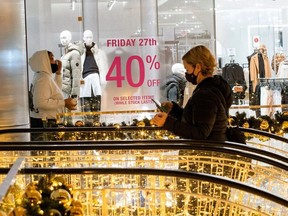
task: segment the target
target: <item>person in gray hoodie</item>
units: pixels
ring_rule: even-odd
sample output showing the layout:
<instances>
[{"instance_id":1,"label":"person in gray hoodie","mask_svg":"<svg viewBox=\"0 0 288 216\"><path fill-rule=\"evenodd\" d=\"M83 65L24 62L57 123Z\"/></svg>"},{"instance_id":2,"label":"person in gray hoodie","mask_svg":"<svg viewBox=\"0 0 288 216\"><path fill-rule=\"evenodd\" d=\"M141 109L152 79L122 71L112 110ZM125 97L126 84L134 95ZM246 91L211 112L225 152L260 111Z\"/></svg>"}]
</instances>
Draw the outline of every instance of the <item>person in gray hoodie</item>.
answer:
<instances>
[{"instance_id":1,"label":"person in gray hoodie","mask_svg":"<svg viewBox=\"0 0 288 216\"><path fill-rule=\"evenodd\" d=\"M41 50L36 52L30 57L29 62L30 67L34 73L32 84L31 92L33 96L33 106L30 110L30 122L31 128L43 127L43 120L56 120L57 114L63 113L65 107L70 110L74 110L76 106L76 101L72 98L64 99L63 94L61 89L62 85L62 77L61 70L62 64L60 60L55 60L53 53L49 51L45 50Z\"/></svg>"}]
</instances>

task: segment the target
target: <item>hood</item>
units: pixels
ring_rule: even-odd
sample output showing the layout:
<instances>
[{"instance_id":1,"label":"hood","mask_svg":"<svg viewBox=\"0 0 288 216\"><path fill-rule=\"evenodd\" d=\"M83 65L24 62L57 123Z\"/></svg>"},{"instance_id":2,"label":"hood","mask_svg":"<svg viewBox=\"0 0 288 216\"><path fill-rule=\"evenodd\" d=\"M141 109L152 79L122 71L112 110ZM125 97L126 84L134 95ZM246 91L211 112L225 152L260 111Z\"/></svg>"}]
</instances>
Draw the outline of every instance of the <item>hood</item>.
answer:
<instances>
[{"instance_id":1,"label":"hood","mask_svg":"<svg viewBox=\"0 0 288 216\"><path fill-rule=\"evenodd\" d=\"M50 74L52 74L52 71L50 61L47 50L42 50L34 53L29 59L29 64L31 68L34 72L38 72L41 71Z\"/></svg>"},{"instance_id":2,"label":"hood","mask_svg":"<svg viewBox=\"0 0 288 216\"><path fill-rule=\"evenodd\" d=\"M233 101L233 97L232 90L230 86L227 82L223 77L218 75L214 75L213 77L204 79L203 81L198 84L196 88L201 88L210 85L208 86L213 86L218 88L220 90L224 97L226 101L226 105L228 108L232 105Z\"/></svg>"},{"instance_id":3,"label":"hood","mask_svg":"<svg viewBox=\"0 0 288 216\"><path fill-rule=\"evenodd\" d=\"M214 79L215 84L219 86L218 87L221 92L226 100L227 105L230 107L232 105L233 101L233 97L232 90L230 86L227 82L222 76L219 76L215 75L213 81Z\"/></svg>"},{"instance_id":4,"label":"hood","mask_svg":"<svg viewBox=\"0 0 288 216\"><path fill-rule=\"evenodd\" d=\"M69 52L75 50L79 52L81 56L83 52L82 43L80 42L73 42L75 43L70 43L68 46L67 51Z\"/></svg>"},{"instance_id":5,"label":"hood","mask_svg":"<svg viewBox=\"0 0 288 216\"><path fill-rule=\"evenodd\" d=\"M185 75L186 69L185 69L183 64L179 63L175 63L172 67L171 69L173 74L178 74L176 73L180 74Z\"/></svg>"}]
</instances>

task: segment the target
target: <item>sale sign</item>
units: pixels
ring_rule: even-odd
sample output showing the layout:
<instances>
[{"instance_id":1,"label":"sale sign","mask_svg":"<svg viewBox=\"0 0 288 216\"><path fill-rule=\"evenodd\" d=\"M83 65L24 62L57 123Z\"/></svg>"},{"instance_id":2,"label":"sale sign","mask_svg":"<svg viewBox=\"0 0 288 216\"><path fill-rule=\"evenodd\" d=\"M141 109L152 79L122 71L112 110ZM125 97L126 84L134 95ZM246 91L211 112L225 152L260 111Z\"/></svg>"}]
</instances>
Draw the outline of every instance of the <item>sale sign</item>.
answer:
<instances>
[{"instance_id":1,"label":"sale sign","mask_svg":"<svg viewBox=\"0 0 288 216\"><path fill-rule=\"evenodd\" d=\"M147 38L117 38L107 39L105 50L107 52L108 64L108 70L105 79L105 83L103 90L101 110L103 111L124 110L146 110L157 109L151 99L155 99L160 100L160 85L161 81L166 75L167 71L163 71L164 67L162 69L162 63L164 55L161 51L158 40L155 38L149 37Z\"/></svg>"},{"instance_id":2,"label":"sale sign","mask_svg":"<svg viewBox=\"0 0 288 216\"><path fill-rule=\"evenodd\" d=\"M259 48L260 42L260 37L258 35L254 35L256 36L253 36L253 48Z\"/></svg>"}]
</instances>

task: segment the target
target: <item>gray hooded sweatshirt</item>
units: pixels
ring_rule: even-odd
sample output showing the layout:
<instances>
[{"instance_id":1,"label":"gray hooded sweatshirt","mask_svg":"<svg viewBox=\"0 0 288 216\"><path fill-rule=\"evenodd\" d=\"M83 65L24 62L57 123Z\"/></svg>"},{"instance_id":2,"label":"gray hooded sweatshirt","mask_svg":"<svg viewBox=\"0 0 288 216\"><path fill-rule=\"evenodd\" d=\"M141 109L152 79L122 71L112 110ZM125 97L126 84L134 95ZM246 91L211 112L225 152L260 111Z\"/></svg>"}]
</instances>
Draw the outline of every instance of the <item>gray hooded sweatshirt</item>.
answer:
<instances>
[{"instance_id":1,"label":"gray hooded sweatshirt","mask_svg":"<svg viewBox=\"0 0 288 216\"><path fill-rule=\"evenodd\" d=\"M47 50L42 50L34 53L29 60L29 64L34 73L32 84L33 102L35 110L30 112L30 116L34 118L43 119L56 119L58 113L63 113L65 104L63 94L61 89L62 81L62 76L60 75L52 74L51 66Z\"/></svg>"}]
</instances>

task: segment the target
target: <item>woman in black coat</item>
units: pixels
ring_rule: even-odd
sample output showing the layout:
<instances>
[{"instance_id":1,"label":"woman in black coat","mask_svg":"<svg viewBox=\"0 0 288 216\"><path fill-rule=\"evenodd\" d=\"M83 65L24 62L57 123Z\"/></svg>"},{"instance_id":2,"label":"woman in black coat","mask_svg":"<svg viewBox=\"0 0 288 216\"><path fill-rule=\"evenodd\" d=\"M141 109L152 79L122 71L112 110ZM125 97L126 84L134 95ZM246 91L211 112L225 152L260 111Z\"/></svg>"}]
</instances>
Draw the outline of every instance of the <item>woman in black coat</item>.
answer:
<instances>
[{"instance_id":1,"label":"woman in black coat","mask_svg":"<svg viewBox=\"0 0 288 216\"><path fill-rule=\"evenodd\" d=\"M187 72L185 74L187 81L197 86L184 108L182 108L174 102L165 102L161 104L169 111L159 113L153 118L151 123L164 128L183 138L202 140L227 141L226 135L228 112L233 100L231 86L220 76L212 76L216 65L215 58L206 46L197 46L193 48L182 57L183 64ZM219 215L229 215L229 209L221 208L217 208L216 202L208 202L207 198L197 197L196 195L203 195L207 197L211 197L215 200L219 199L228 200L230 195L230 187L224 186L219 187L212 183L204 184L200 181L193 179L188 179L177 178L177 191L190 191L191 194L187 195L185 193L177 195L177 214L183 213L187 210L190 215L199 215L204 211L211 215L216 212ZM233 166L225 168L224 164L219 167L214 163L213 159L220 157L226 158L230 156L223 153L208 151L186 150L179 150L179 159L182 158L179 163L179 169L183 169L187 171L201 172L215 174L215 171L223 170L223 176L231 176ZM208 162L210 157L210 163Z\"/></svg>"},{"instance_id":2,"label":"woman in black coat","mask_svg":"<svg viewBox=\"0 0 288 216\"><path fill-rule=\"evenodd\" d=\"M216 66L216 62L215 58L207 47L201 45L191 48L182 58L183 64L187 71L185 74L187 81L197 86L184 108L182 108L174 102L165 102L161 104L166 107L168 111L167 113L161 112L156 115L152 120L152 124L156 125L172 132L180 137L190 139L207 140L226 141L227 139L226 134L228 111L233 102L232 90L228 83L220 76L213 76L213 73Z\"/></svg>"}]
</instances>

